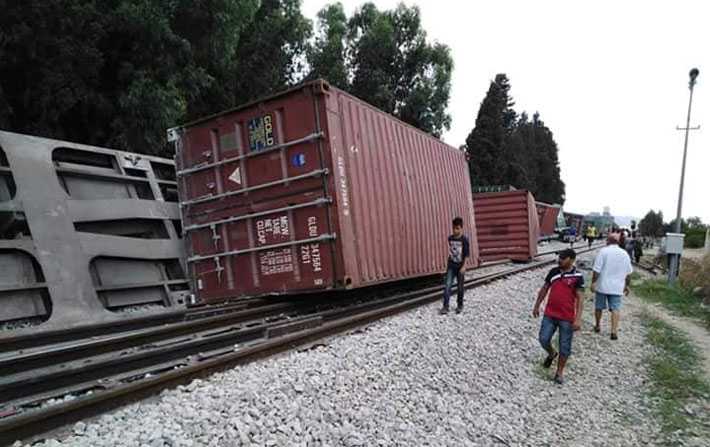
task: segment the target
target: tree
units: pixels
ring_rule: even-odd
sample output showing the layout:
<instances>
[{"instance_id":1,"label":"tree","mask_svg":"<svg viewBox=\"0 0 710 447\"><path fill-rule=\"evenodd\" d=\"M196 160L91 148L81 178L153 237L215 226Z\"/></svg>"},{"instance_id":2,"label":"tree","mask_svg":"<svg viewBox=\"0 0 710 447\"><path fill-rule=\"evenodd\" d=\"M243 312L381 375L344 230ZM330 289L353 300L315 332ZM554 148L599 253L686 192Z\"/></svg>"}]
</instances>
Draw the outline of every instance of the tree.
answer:
<instances>
[{"instance_id":1,"label":"tree","mask_svg":"<svg viewBox=\"0 0 710 447\"><path fill-rule=\"evenodd\" d=\"M300 13L300 0L176 0L168 2L159 0L28 0L24 2L0 1L0 118L0 127L8 130L139 152L166 155L165 130L193 118L222 110L258 96L284 88L300 79L311 25Z\"/></svg>"},{"instance_id":2,"label":"tree","mask_svg":"<svg viewBox=\"0 0 710 447\"><path fill-rule=\"evenodd\" d=\"M642 235L647 236L656 237L660 237L664 234L664 230L663 215L662 211L655 212L654 210L650 210L643 218L639 223L638 228Z\"/></svg>"},{"instance_id":3,"label":"tree","mask_svg":"<svg viewBox=\"0 0 710 447\"><path fill-rule=\"evenodd\" d=\"M235 84L235 102L239 104L276 92L301 80L309 38L312 32L312 23L301 14L301 0L262 0L260 6L253 19L241 34L236 56L238 63L237 70L231 79Z\"/></svg>"},{"instance_id":4,"label":"tree","mask_svg":"<svg viewBox=\"0 0 710 447\"><path fill-rule=\"evenodd\" d=\"M317 35L314 43L308 50L308 59L311 69L308 76L309 79L323 78L327 80L333 85L342 89L349 89L349 76L346 58L346 49L348 29L348 21L342 3L337 2L324 7L318 14Z\"/></svg>"},{"instance_id":5,"label":"tree","mask_svg":"<svg viewBox=\"0 0 710 447\"><path fill-rule=\"evenodd\" d=\"M319 14L319 30L315 43L308 52L308 60L311 67L308 78L323 77L335 85L416 127L437 136L450 127L451 120L446 110L448 104L453 63L448 46L437 43L429 43L422 27L419 9L401 4L393 10L381 11L372 3L363 4L349 20L344 15L342 4L337 3L324 7Z\"/></svg>"},{"instance_id":6,"label":"tree","mask_svg":"<svg viewBox=\"0 0 710 447\"><path fill-rule=\"evenodd\" d=\"M540 118L540 114L536 112L530 121L525 111L518 116L513 108L514 104L509 92L510 84L506 74L499 74L491 84L479 110L475 126L466 142L473 185L508 185L531 191L537 200L552 203L563 204L565 199L565 185L561 179L557 145L552 132Z\"/></svg>"},{"instance_id":7,"label":"tree","mask_svg":"<svg viewBox=\"0 0 710 447\"><path fill-rule=\"evenodd\" d=\"M259 0L181 0L181 9L174 22L176 33L185 38L190 44L195 64L203 70L207 84L187 105L187 113L185 119L190 120L214 113L237 105L236 83L242 67L237 58L237 50L249 24L253 21L259 5Z\"/></svg>"},{"instance_id":8,"label":"tree","mask_svg":"<svg viewBox=\"0 0 710 447\"><path fill-rule=\"evenodd\" d=\"M514 103L509 95L510 85L506 74L498 74L491 83L488 91L479 109L474 128L466 140L466 148L469 158L469 166L472 185L498 185L507 184L510 176L510 166L505 156L505 144L512 131L516 116L513 109ZM515 139L517 144L522 144L519 140Z\"/></svg>"},{"instance_id":9,"label":"tree","mask_svg":"<svg viewBox=\"0 0 710 447\"><path fill-rule=\"evenodd\" d=\"M533 121L529 125L532 129L533 141L525 149L528 153L526 166L528 171L533 173L534 183L530 189L537 199L549 203L563 204L565 200L565 185L561 178L558 155L558 148L552 132L540 118L540 114L536 112L533 117Z\"/></svg>"}]
</instances>

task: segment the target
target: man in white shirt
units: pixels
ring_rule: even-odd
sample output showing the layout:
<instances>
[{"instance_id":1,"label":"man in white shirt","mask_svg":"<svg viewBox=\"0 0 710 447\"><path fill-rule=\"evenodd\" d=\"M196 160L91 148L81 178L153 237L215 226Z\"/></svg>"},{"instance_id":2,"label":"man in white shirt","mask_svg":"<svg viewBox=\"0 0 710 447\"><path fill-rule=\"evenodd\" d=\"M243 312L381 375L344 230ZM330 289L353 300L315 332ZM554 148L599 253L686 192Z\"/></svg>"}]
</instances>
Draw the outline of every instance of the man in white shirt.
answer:
<instances>
[{"instance_id":1,"label":"man in white shirt","mask_svg":"<svg viewBox=\"0 0 710 447\"><path fill-rule=\"evenodd\" d=\"M603 310L608 308L611 313L611 340L618 340L618 330L622 300L622 295L629 295L630 276L633 270L628 253L619 246L619 239L617 234L610 234L607 240L607 246L600 251L595 260L593 267L593 275L591 289L595 294L595 317L596 323L594 331L600 333L600 323Z\"/></svg>"}]
</instances>

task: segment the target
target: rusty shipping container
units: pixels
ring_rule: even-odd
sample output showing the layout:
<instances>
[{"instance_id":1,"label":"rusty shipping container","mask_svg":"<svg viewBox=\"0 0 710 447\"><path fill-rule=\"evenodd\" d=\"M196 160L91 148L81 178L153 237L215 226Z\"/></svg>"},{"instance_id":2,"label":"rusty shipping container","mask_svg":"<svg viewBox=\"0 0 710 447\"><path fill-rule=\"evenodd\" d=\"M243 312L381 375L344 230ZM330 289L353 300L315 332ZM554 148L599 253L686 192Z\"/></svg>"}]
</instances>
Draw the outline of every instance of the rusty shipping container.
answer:
<instances>
[{"instance_id":1,"label":"rusty shipping container","mask_svg":"<svg viewBox=\"0 0 710 447\"><path fill-rule=\"evenodd\" d=\"M537 255L537 241L539 230L537 211L534 198L530 192L523 190L517 190L508 192L486 193L474 194L474 203L480 258L485 262L507 259L518 261L528 261Z\"/></svg>"},{"instance_id":2,"label":"rusty shipping container","mask_svg":"<svg viewBox=\"0 0 710 447\"><path fill-rule=\"evenodd\" d=\"M539 238L546 239L556 234L555 230L557 226L558 217L561 209L561 205L555 205L542 202L536 202L536 206L540 231Z\"/></svg>"},{"instance_id":3,"label":"rusty shipping container","mask_svg":"<svg viewBox=\"0 0 710 447\"><path fill-rule=\"evenodd\" d=\"M444 272L452 217L464 217L466 233L472 241L472 255L466 267L475 267L477 260L475 225L467 164L464 153L319 80L170 131L171 139L177 141L179 188L188 252L188 262L198 300L208 302L237 297L354 288Z\"/></svg>"}]
</instances>

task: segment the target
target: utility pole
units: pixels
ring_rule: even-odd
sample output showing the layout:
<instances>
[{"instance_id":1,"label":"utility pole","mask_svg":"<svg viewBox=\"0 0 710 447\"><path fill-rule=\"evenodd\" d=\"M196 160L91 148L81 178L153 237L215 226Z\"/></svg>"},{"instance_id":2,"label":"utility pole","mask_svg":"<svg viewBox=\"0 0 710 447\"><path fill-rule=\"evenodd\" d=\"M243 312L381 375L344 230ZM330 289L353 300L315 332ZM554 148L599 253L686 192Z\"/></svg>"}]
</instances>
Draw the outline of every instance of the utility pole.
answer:
<instances>
[{"instance_id":1,"label":"utility pole","mask_svg":"<svg viewBox=\"0 0 710 447\"><path fill-rule=\"evenodd\" d=\"M682 229L681 225L682 219L682 204L684 188L685 170L686 165L689 131L699 129L699 126L690 128L690 122L693 94L694 88L699 71L696 67L689 71L689 90L690 90L688 107L686 125L684 128L677 127L677 130L684 130L685 132L683 157L680 182L679 195L677 207L677 212L674 229L675 233L680 236ZM670 253L668 280L671 285L675 282L679 273L679 267L682 250L682 244L681 249L676 253Z\"/></svg>"}]
</instances>

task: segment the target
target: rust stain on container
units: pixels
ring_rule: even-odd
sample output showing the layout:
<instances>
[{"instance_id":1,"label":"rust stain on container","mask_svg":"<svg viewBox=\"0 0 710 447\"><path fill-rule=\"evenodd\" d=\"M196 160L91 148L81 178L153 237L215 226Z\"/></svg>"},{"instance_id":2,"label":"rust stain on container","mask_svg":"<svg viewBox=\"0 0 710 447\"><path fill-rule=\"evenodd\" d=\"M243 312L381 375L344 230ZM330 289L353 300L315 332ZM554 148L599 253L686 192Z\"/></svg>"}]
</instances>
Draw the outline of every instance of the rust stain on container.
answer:
<instances>
[{"instance_id":1,"label":"rust stain on container","mask_svg":"<svg viewBox=\"0 0 710 447\"><path fill-rule=\"evenodd\" d=\"M472 243L472 255L466 267L477 265L475 222L467 165L464 153L319 80L274 96L184 126L179 132L178 155L180 196L194 286L200 300L207 302L235 297L351 288L440 273L446 269L447 241L453 216L464 217L465 231Z\"/></svg>"},{"instance_id":2,"label":"rust stain on container","mask_svg":"<svg viewBox=\"0 0 710 447\"><path fill-rule=\"evenodd\" d=\"M474 194L474 202L480 259L485 262L506 259L511 259L517 261L530 261L537 253L537 240L539 232L539 227L535 202L532 194L524 190L516 191Z\"/></svg>"}]
</instances>

